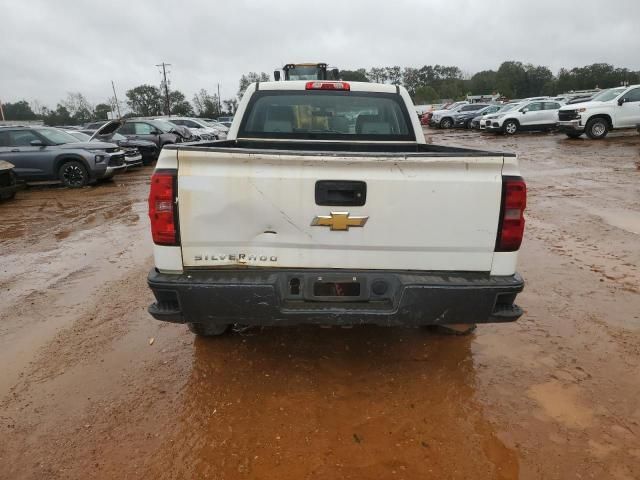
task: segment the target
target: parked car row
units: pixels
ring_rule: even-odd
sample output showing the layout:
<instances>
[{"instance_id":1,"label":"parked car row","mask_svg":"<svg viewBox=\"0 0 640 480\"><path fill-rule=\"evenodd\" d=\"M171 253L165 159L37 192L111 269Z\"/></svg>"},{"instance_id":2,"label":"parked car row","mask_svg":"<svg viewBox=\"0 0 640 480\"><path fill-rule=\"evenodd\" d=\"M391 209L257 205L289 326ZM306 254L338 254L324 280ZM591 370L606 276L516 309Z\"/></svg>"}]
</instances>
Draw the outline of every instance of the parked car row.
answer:
<instances>
[{"instance_id":1,"label":"parked car row","mask_svg":"<svg viewBox=\"0 0 640 480\"><path fill-rule=\"evenodd\" d=\"M169 119L162 118L144 119L139 118L94 122L81 127L68 126L61 128L38 126L0 126L0 195L2 199L13 197L15 191L23 183L58 182L68 187L75 188L109 178L128 169L154 163L163 147L170 144L198 141L212 141L226 139L227 127L221 123L188 117L173 117Z\"/></svg>"},{"instance_id":2,"label":"parked car row","mask_svg":"<svg viewBox=\"0 0 640 480\"><path fill-rule=\"evenodd\" d=\"M0 128L0 159L15 165L14 172L18 179L27 182L58 181L68 187L78 188L99 180L107 179L126 168L124 153L119 146L111 143L88 141L82 141L60 129L50 127L10 126Z\"/></svg>"},{"instance_id":3,"label":"parked car row","mask_svg":"<svg viewBox=\"0 0 640 480\"><path fill-rule=\"evenodd\" d=\"M582 96L578 98L560 97L537 97L513 101L506 104L487 104L460 102L453 104L442 110L432 112L428 122L429 126L437 128L469 128L510 135L523 131L544 131L559 130L571 138L577 138L584 134L593 139L604 138L612 129L640 128L640 85L632 85L603 90L592 96ZM421 118L423 125L425 116Z\"/></svg>"}]
</instances>

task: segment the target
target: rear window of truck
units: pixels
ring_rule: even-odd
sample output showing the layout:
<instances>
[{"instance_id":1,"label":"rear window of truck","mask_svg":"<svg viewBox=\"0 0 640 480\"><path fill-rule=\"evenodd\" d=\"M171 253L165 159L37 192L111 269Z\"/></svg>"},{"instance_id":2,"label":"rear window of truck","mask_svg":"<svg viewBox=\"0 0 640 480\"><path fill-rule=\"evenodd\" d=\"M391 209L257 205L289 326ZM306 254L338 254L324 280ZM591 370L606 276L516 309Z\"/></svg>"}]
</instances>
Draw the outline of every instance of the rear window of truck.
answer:
<instances>
[{"instance_id":1,"label":"rear window of truck","mask_svg":"<svg viewBox=\"0 0 640 480\"><path fill-rule=\"evenodd\" d=\"M415 137L405 105L399 95L390 93L327 91L267 91L254 92L243 118L239 130L238 138L253 138L343 140L414 141Z\"/></svg>"}]
</instances>

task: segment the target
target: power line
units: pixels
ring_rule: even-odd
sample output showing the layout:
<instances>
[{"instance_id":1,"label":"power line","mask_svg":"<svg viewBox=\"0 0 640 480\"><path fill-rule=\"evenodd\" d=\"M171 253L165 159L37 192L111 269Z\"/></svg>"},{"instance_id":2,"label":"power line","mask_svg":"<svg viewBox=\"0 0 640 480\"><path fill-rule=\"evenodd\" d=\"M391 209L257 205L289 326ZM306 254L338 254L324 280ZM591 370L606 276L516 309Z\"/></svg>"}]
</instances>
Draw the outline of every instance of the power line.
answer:
<instances>
[{"instance_id":1,"label":"power line","mask_svg":"<svg viewBox=\"0 0 640 480\"><path fill-rule=\"evenodd\" d=\"M118 114L118 118L122 118L121 116L118 99L117 98L115 86L113 80L111 82L114 95L115 103L116 103L116 107Z\"/></svg>"},{"instance_id":2,"label":"power line","mask_svg":"<svg viewBox=\"0 0 640 480\"><path fill-rule=\"evenodd\" d=\"M171 66L171 65L164 62L160 63L162 64L157 64L156 67L162 67L163 83L165 95L165 115L171 115L170 108L170 104L168 84L167 78L166 67Z\"/></svg>"}]
</instances>

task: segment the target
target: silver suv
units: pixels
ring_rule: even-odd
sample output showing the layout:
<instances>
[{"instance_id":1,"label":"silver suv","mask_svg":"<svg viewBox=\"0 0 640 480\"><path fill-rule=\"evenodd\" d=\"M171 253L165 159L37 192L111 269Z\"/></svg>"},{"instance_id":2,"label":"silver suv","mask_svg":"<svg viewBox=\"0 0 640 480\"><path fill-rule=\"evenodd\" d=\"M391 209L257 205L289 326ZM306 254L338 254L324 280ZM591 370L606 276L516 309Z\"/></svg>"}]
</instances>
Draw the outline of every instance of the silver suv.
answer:
<instances>
[{"instance_id":1,"label":"silver suv","mask_svg":"<svg viewBox=\"0 0 640 480\"><path fill-rule=\"evenodd\" d=\"M16 177L26 182L59 181L68 187L76 188L84 186L91 182L112 177L116 172L126 169L124 153L118 145L99 142L82 142L61 130L49 127L13 127L0 127L0 159L13 163Z\"/></svg>"}]
</instances>

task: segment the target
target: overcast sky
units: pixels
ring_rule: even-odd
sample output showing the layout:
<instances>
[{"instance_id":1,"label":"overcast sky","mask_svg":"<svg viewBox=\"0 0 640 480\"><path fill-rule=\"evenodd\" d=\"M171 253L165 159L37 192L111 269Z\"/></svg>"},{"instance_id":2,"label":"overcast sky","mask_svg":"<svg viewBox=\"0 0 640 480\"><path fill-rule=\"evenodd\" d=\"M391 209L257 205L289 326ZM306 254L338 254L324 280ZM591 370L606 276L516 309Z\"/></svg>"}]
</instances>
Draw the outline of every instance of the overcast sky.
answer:
<instances>
[{"instance_id":1,"label":"overcast sky","mask_svg":"<svg viewBox=\"0 0 640 480\"><path fill-rule=\"evenodd\" d=\"M92 103L104 102L111 94L111 79L115 82L120 101L125 99L126 90L143 83L158 85L161 77L155 65L163 61L171 64L171 87L183 91L189 100L202 87L213 93L219 81L223 99L235 95L240 74L252 71L270 72L288 62L323 61L343 69L376 66L440 64L456 65L469 73L485 69L496 69L503 60L511 59L549 66L555 74L561 66L574 67L601 61L640 70L640 0L577 1L439 0L387 0L383 1L283 0L125 0L0 0L0 100L6 102L22 99L37 100L51 108L69 92L83 92Z\"/></svg>"}]
</instances>

